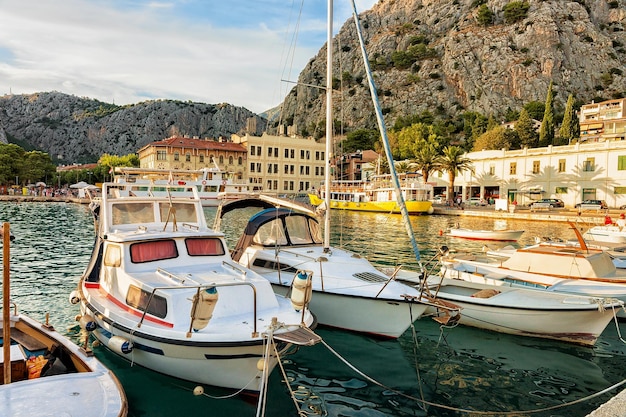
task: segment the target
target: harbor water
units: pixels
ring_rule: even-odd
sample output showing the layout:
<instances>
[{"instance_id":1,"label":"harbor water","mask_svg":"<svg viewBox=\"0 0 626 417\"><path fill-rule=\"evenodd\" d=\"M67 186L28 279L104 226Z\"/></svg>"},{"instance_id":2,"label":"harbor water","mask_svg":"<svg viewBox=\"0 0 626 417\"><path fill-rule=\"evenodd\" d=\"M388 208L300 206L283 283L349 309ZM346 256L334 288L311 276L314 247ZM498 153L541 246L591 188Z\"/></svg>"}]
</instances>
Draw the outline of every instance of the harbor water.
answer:
<instances>
[{"instance_id":1,"label":"harbor water","mask_svg":"<svg viewBox=\"0 0 626 417\"><path fill-rule=\"evenodd\" d=\"M270 377L266 407L263 413L258 412L256 401L228 390L204 386L204 395L193 395L196 384L157 374L119 358L102 347L93 348L97 357L114 370L126 390L130 408L129 415L134 417L187 416L297 416L290 388L308 416L445 416L478 415L461 411L490 412L494 415L539 416L585 416L624 387L597 396L593 395L626 379L626 344L619 338L626 335L626 322L611 323L593 348L540 339L511 336L466 327L442 328L430 319L423 318L397 340L381 340L325 328L317 329L325 343L302 349L283 359L284 377L278 366ZM79 313L78 306L70 304L68 299L89 259L94 240L93 221L86 205L62 203L24 203L2 202L0 206L0 222L9 222L16 239L11 246L11 295L20 310L41 321L49 313L51 325L77 342L83 343L75 318ZM333 212L331 245L346 247L381 265L403 264L414 268L417 263L400 216L368 213ZM444 231L458 221L461 227L488 229L496 227L526 230L517 246L533 243L535 235L573 239L573 234L564 223L555 223L440 216L415 216L412 223L424 265L443 244L454 250L481 251L485 242L448 238ZM226 218L223 225L229 244L233 245L247 218ZM206 209L207 218L212 225L215 209Z\"/></svg>"}]
</instances>

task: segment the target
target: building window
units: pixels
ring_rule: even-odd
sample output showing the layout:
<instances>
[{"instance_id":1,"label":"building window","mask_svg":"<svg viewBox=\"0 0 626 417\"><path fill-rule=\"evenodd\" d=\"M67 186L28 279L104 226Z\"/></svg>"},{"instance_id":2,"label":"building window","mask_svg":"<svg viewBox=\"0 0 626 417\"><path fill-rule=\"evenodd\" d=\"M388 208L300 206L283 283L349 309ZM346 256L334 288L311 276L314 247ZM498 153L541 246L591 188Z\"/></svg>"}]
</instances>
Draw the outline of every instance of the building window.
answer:
<instances>
[{"instance_id":1,"label":"building window","mask_svg":"<svg viewBox=\"0 0 626 417\"><path fill-rule=\"evenodd\" d=\"M555 189L555 193L558 194L567 194L568 192L568 187L556 187Z\"/></svg>"},{"instance_id":2,"label":"building window","mask_svg":"<svg viewBox=\"0 0 626 417\"><path fill-rule=\"evenodd\" d=\"M251 162L250 165L250 172L255 172L255 165L257 165L253 162Z\"/></svg>"},{"instance_id":3,"label":"building window","mask_svg":"<svg viewBox=\"0 0 626 417\"><path fill-rule=\"evenodd\" d=\"M191 156L190 153L186 153L185 157L185 161L188 162L192 161L191 160Z\"/></svg>"},{"instance_id":4,"label":"building window","mask_svg":"<svg viewBox=\"0 0 626 417\"><path fill-rule=\"evenodd\" d=\"M284 151L284 158L289 158L289 149L285 148Z\"/></svg>"},{"instance_id":5,"label":"building window","mask_svg":"<svg viewBox=\"0 0 626 417\"><path fill-rule=\"evenodd\" d=\"M174 154L174 161L179 161L179 154L180 153L176 152Z\"/></svg>"},{"instance_id":6,"label":"building window","mask_svg":"<svg viewBox=\"0 0 626 417\"><path fill-rule=\"evenodd\" d=\"M559 159L558 164L558 172L562 173L566 171L566 160L564 159Z\"/></svg>"},{"instance_id":7,"label":"building window","mask_svg":"<svg viewBox=\"0 0 626 417\"><path fill-rule=\"evenodd\" d=\"M540 172L540 161L533 161L532 173L535 174L539 174Z\"/></svg>"},{"instance_id":8,"label":"building window","mask_svg":"<svg viewBox=\"0 0 626 417\"><path fill-rule=\"evenodd\" d=\"M626 194L626 187L623 187L618 186L614 187L614 194L617 195L621 195Z\"/></svg>"},{"instance_id":9,"label":"building window","mask_svg":"<svg viewBox=\"0 0 626 417\"><path fill-rule=\"evenodd\" d=\"M209 160L210 163L214 163L215 157L214 159L214 155L210 155Z\"/></svg>"},{"instance_id":10,"label":"building window","mask_svg":"<svg viewBox=\"0 0 626 417\"><path fill-rule=\"evenodd\" d=\"M233 165L234 160L233 156L229 156L229 165Z\"/></svg>"},{"instance_id":11,"label":"building window","mask_svg":"<svg viewBox=\"0 0 626 417\"><path fill-rule=\"evenodd\" d=\"M255 156L256 154L256 148L255 146L251 146L250 149L250 154L251 156Z\"/></svg>"},{"instance_id":12,"label":"building window","mask_svg":"<svg viewBox=\"0 0 626 417\"><path fill-rule=\"evenodd\" d=\"M200 154L202 155L199 155L199 161L200 163L204 163L204 155Z\"/></svg>"},{"instance_id":13,"label":"building window","mask_svg":"<svg viewBox=\"0 0 626 417\"><path fill-rule=\"evenodd\" d=\"M618 157L618 165L617 169L620 170L626 170L626 155L621 155L619 156Z\"/></svg>"},{"instance_id":14,"label":"building window","mask_svg":"<svg viewBox=\"0 0 626 417\"><path fill-rule=\"evenodd\" d=\"M489 175L493 176L494 174L495 176L495 165L490 165L489 168Z\"/></svg>"},{"instance_id":15,"label":"building window","mask_svg":"<svg viewBox=\"0 0 626 417\"><path fill-rule=\"evenodd\" d=\"M295 159L295 151L294 149L290 149L290 157L291 159Z\"/></svg>"},{"instance_id":16,"label":"building window","mask_svg":"<svg viewBox=\"0 0 626 417\"><path fill-rule=\"evenodd\" d=\"M262 164L260 163L256 163L256 172L260 172L258 173L262 172Z\"/></svg>"},{"instance_id":17,"label":"building window","mask_svg":"<svg viewBox=\"0 0 626 417\"><path fill-rule=\"evenodd\" d=\"M166 151L162 151L160 150L158 151L157 152L157 160L159 160L163 161L167 159L167 155Z\"/></svg>"},{"instance_id":18,"label":"building window","mask_svg":"<svg viewBox=\"0 0 626 417\"><path fill-rule=\"evenodd\" d=\"M272 147L268 147L268 151L267 156L270 157L271 157L273 152L273 148Z\"/></svg>"},{"instance_id":19,"label":"building window","mask_svg":"<svg viewBox=\"0 0 626 417\"><path fill-rule=\"evenodd\" d=\"M238 157L238 165L241 165L239 166L243 165L243 159L240 155L240 157Z\"/></svg>"},{"instance_id":20,"label":"building window","mask_svg":"<svg viewBox=\"0 0 626 417\"><path fill-rule=\"evenodd\" d=\"M586 172L591 172L595 171L595 158L587 158L587 160L583 161L583 171Z\"/></svg>"},{"instance_id":21,"label":"building window","mask_svg":"<svg viewBox=\"0 0 626 417\"><path fill-rule=\"evenodd\" d=\"M304 159L305 157L305 151L303 150L301 150L300 155L300 159Z\"/></svg>"},{"instance_id":22,"label":"building window","mask_svg":"<svg viewBox=\"0 0 626 417\"><path fill-rule=\"evenodd\" d=\"M511 162L510 165L509 174L512 175L516 175L516 170L517 166L516 162Z\"/></svg>"}]
</instances>

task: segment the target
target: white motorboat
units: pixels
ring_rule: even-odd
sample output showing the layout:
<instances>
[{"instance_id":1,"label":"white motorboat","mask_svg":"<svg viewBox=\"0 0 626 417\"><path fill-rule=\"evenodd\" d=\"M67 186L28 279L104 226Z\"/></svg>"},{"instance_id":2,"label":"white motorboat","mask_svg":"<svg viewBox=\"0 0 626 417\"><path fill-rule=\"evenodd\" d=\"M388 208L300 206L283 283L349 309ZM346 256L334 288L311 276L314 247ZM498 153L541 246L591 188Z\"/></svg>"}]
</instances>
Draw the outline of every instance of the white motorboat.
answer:
<instances>
[{"instance_id":1,"label":"white motorboat","mask_svg":"<svg viewBox=\"0 0 626 417\"><path fill-rule=\"evenodd\" d=\"M26 315L19 313L17 305L9 301L10 285L9 281L8 246L8 235L4 240L4 259L2 341L2 348L0 352L0 362L3 369L3 383L0 387L0 415L13 417L78 415L86 417L125 417L128 412L128 404L124 390L115 375L94 356L91 351L80 347L58 332L47 322L41 323ZM6 222L1 230L9 230Z\"/></svg>"},{"instance_id":2,"label":"white motorboat","mask_svg":"<svg viewBox=\"0 0 626 417\"><path fill-rule=\"evenodd\" d=\"M529 288L500 286L447 278L434 275L427 280L430 289L437 298L456 304L462 308L459 324L510 334L551 339L583 345L594 345L599 336L614 317L615 310L624 306L619 300L543 291Z\"/></svg>"},{"instance_id":3,"label":"white motorboat","mask_svg":"<svg viewBox=\"0 0 626 417\"><path fill-rule=\"evenodd\" d=\"M449 229L448 236L475 240L506 241L517 241L525 231L523 230L486 230L455 227Z\"/></svg>"},{"instance_id":4,"label":"white motorboat","mask_svg":"<svg viewBox=\"0 0 626 417\"><path fill-rule=\"evenodd\" d=\"M603 242L607 242L618 243L622 244L626 243L626 228L618 225L611 224L609 225L602 225L594 226L588 229L583 235L584 239L590 242L598 241Z\"/></svg>"},{"instance_id":5,"label":"white motorboat","mask_svg":"<svg viewBox=\"0 0 626 417\"><path fill-rule=\"evenodd\" d=\"M232 261L222 234L207 227L202 205L195 188L189 187L193 197L182 197L175 193L163 196L138 196L127 184L104 183L101 201L93 208L97 218L97 237L91 260L72 299L80 304L82 313L81 324L112 351L134 363L171 376L203 384L260 393L279 357L296 345L312 345L320 339L311 331L317 323L308 308L307 280L297 282L303 286L292 290L291 300L275 294L268 280ZM164 192L168 194L168 186L164 185Z\"/></svg>"},{"instance_id":6,"label":"white motorboat","mask_svg":"<svg viewBox=\"0 0 626 417\"><path fill-rule=\"evenodd\" d=\"M442 272L446 277L503 286L521 286L553 291L595 297L616 298L626 303L626 270L617 268L609 253L599 248L588 247L573 224L572 226L579 240L577 245L560 242L543 242L527 247L518 249L508 246L504 248L483 253L450 253L442 258ZM626 317L626 311L619 309L618 317Z\"/></svg>"},{"instance_id":7,"label":"white motorboat","mask_svg":"<svg viewBox=\"0 0 626 417\"><path fill-rule=\"evenodd\" d=\"M447 322L458 315L458 308L423 296L418 289L393 280L399 269L386 271L377 268L366 259L350 251L334 247L324 248L319 222L311 211L286 201L266 196L259 196L254 199L244 199L226 203L218 209L215 229L219 229L219 220L228 213L240 208L257 207L264 209L250 218L232 253L233 259L242 265L259 273L271 283L277 293L288 295L297 270L306 271L312 276L312 291L311 308L320 323L324 325L386 338L397 338L430 307L434 316L440 321ZM409 272L417 277L418 272Z\"/></svg>"}]
</instances>

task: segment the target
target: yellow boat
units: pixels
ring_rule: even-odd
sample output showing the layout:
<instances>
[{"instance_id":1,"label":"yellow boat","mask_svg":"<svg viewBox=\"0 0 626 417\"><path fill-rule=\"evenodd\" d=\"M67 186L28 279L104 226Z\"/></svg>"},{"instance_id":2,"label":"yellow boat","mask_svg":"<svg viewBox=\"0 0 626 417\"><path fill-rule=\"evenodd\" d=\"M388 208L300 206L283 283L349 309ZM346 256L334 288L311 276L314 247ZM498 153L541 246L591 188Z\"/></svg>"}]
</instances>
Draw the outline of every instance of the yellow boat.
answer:
<instances>
[{"instance_id":1,"label":"yellow boat","mask_svg":"<svg viewBox=\"0 0 626 417\"><path fill-rule=\"evenodd\" d=\"M379 175L365 181L333 181L330 188L330 209L392 213L401 213L396 200L396 192L391 181L391 175ZM432 195L432 186L423 182L419 174L411 173L409 174L399 174L400 187L404 198L406 207L409 214L431 214L433 210L431 201ZM324 202L326 190L323 185L317 194L309 193L309 200L312 205L318 206Z\"/></svg>"}]
</instances>

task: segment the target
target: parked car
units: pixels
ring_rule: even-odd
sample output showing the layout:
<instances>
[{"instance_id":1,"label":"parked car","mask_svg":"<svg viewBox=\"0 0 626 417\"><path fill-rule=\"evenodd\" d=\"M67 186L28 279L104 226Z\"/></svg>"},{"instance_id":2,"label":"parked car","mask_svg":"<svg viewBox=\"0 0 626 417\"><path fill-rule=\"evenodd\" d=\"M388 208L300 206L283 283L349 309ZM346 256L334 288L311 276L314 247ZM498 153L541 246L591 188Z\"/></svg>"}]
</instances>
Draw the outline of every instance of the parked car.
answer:
<instances>
[{"instance_id":1,"label":"parked car","mask_svg":"<svg viewBox=\"0 0 626 417\"><path fill-rule=\"evenodd\" d=\"M560 208L564 207L564 203L561 199L551 198L544 198L546 199L541 199L536 201L531 204L531 206L535 204L549 204L551 208Z\"/></svg>"},{"instance_id":2,"label":"parked car","mask_svg":"<svg viewBox=\"0 0 626 417\"><path fill-rule=\"evenodd\" d=\"M437 195L436 197L435 195L431 201L434 204L439 204L441 205L446 204L446 200L445 196L441 195Z\"/></svg>"},{"instance_id":3,"label":"parked car","mask_svg":"<svg viewBox=\"0 0 626 417\"><path fill-rule=\"evenodd\" d=\"M603 200L584 200L580 203L575 204L575 208L579 208L583 205L599 205L601 209L608 209L608 207L607 203Z\"/></svg>"},{"instance_id":4,"label":"parked car","mask_svg":"<svg viewBox=\"0 0 626 417\"><path fill-rule=\"evenodd\" d=\"M469 206L483 206L487 205L487 203L484 199L477 197L471 197L465 201L465 204Z\"/></svg>"}]
</instances>

